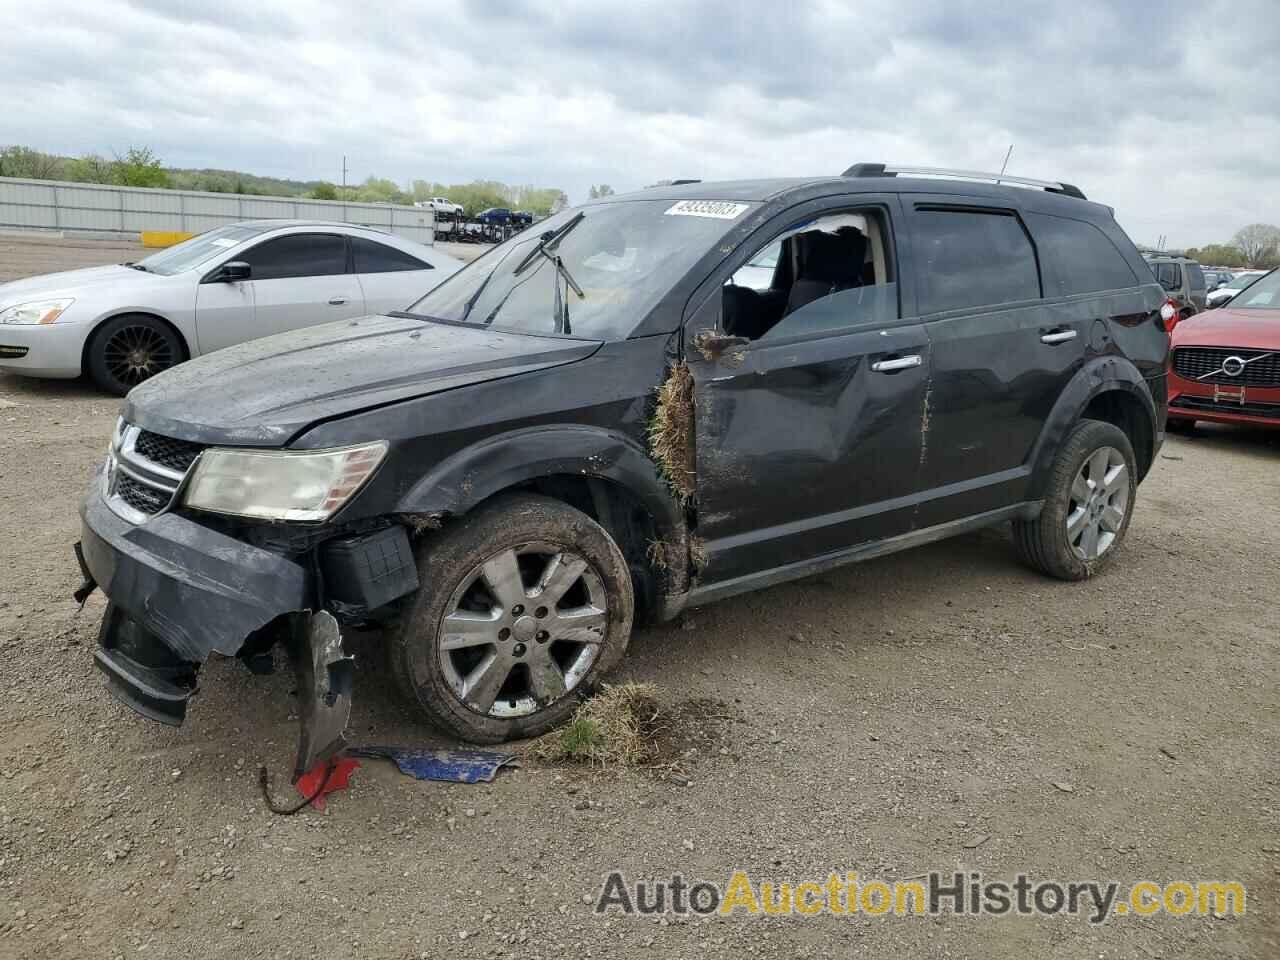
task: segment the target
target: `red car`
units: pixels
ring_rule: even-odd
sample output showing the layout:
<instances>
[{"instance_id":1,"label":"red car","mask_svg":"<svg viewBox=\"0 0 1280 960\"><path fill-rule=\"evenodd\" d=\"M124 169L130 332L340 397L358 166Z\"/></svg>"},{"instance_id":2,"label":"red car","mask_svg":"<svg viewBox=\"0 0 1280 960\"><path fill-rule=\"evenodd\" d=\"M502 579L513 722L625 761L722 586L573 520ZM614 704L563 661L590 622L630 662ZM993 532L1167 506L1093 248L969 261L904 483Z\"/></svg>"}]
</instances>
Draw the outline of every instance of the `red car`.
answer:
<instances>
[{"instance_id":1,"label":"red car","mask_svg":"<svg viewBox=\"0 0 1280 960\"><path fill-rule=\"evenodd\" d=\"M1198 420L1280 427L1280 271L1273 270L1242 291L1225 307L1188 318L1175 326L1171 339L1171 369L1168 382L1168 420L1170 429L1188 428Z\"/></svg>"}]
</instances>

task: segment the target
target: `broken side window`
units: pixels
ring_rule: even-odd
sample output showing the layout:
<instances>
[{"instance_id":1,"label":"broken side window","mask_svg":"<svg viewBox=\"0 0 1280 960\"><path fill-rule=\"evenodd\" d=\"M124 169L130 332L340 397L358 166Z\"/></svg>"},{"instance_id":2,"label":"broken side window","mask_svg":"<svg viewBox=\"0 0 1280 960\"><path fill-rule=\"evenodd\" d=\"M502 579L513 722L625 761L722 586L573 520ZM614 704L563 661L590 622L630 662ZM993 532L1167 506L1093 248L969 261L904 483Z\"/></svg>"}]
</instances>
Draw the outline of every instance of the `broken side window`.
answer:
<instances>
[{"instance_id":1,"label":"broken side window","mask_svg":"<svg viewBox=\"0 0 1280 960\"><path fill-rule=\"evenodd\" d=\"M794 225L765 244L740 267L722 289L722 325L726 334L754 339L812 335L887 322L899 316L898 292L887 224L883 212L875 209L857 209L832 213Z\"/></svg>"}]
</instances>

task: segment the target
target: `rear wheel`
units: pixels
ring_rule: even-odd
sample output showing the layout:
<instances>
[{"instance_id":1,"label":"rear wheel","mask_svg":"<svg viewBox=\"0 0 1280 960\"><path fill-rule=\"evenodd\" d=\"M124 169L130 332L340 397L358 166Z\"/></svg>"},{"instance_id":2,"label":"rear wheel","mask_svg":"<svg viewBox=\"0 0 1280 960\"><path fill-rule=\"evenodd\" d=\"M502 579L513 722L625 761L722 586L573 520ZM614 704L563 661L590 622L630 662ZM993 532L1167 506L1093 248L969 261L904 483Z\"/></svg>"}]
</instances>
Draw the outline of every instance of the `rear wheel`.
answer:
<instances>
[{"instance_id":1,"label":"rear wheel","mask_svg":"<svg viewBox=\"0 0 1280 960\"><path fill-rule=\"evenodd\" d=\"M1131 444L1125 433L1113 424L1083 419L1069 434L1054 461L1042 511L1035 520L1013 522L1014 543L1022 560L1045 574L1066 580L1080 580L1090 577L1114 556L1127 531L1136 495L1136 464Z\"/></svg>"},{"instance_id":2,"label":"rear wheel","mask_svg":"<svg viewBox=\"0 0 1280 960\"><path fill-rule=\"evenodd\" d=\"M391 665L403 691L434 723L465 740L484 744L538 735L566 721L599 679L621 660L629 639L634 605L630 573L620 550L606 531L585 514L559 501L533 494L504 497L426 543L419 549L418 564L422 585L399 636L391 642Z\"/></svg>"},{"instance_id":3,"label":"rear wheel","mask_svg":"<svg viewBox=\"0 0 1280 960\"><path fill-rule=\"evenodd\" d=\"M116 317L101 325L94 333L89 345L86 358L90 376L101 389L116 395L123 395L138 384L184 359L183 345L179 337L168 325L154 317L135 314Z\"/></svg>"}]
</instances>

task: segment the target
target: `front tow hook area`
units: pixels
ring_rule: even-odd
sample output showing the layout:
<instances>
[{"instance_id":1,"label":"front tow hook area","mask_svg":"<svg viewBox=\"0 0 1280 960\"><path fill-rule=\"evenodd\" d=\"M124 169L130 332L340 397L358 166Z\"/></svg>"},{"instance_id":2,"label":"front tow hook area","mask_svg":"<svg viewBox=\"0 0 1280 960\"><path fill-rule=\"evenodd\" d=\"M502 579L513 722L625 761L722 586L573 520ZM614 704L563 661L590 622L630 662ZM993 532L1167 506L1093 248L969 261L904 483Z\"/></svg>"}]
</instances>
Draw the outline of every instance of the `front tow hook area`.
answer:
<instances>
[{"instance_id":1,"label":"front tow hook area","mask_svg":"<svg viewBox=\"0 0 1280 960\"><path fill-rule=\"evenodd\" d=\"M344 653L339 626L333 614L323 611L295 615L292 632L294 664L298 690L300 731L293 778L295 784L308 770L340 754L348 745L344 734L349 719L354 678L354 658Z\"/></svg>"}]
</instances>

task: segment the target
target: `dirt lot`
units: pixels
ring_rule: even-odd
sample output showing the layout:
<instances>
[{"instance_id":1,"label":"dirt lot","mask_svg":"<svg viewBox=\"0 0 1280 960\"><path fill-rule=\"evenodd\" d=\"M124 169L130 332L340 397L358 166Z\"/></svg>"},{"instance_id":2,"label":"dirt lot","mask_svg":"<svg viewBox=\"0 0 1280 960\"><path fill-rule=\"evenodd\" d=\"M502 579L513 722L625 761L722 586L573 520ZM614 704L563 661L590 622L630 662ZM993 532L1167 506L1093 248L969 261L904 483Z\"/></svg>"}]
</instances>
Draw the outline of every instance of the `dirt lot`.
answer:
<instances>
[{"instance_id":1,"label":"dirt lot","mask_svg":"<svg viewBox=\"0 0 1280 960\"><path fill-rule=\"evenodd\" d=\"M1168 442L1142 489L1124 553L1105 575L1075 586L1046 580L1017 566L1004 531L972 535L695 611L680 623L638 633L620 676L657 683L672 710L697 697L722 703L683 763L688 786L645 772L585 772L526 763L484 786L419 783L370 760L322 814L276 817L264 809L255 777L260 762L272 768L280 796L295 736L288 674L254 678L233 661L211 663L186 725L176 732L137 718L106 695L90 661L102 598L78 612L69 596L76 583L77 500L106 443L118 404L82 384L0 378L0 834L0 957L453 957L654 956L1082 958L1269 957L1280 955L1280 739L1276 694L1280 671L1280 444L1267 435L1213 427ZM598 918L589 905L607 873L726 881L734 867L765 880L825 879L831 871L894 879L958 870L1065 880L1238 878L1250 887L1246 917L1113 919L1099 926L1067 918ZM369 639L361 639L352 736L358 742L445 744L399 705ZM0 278L134 256L120 245L0 241Z\"/></svg>"}]
</instances>

